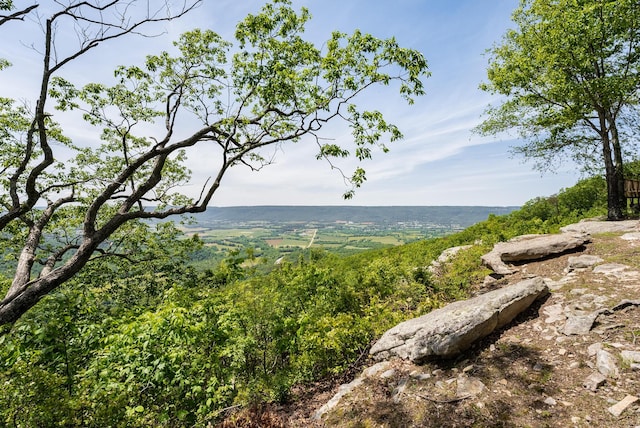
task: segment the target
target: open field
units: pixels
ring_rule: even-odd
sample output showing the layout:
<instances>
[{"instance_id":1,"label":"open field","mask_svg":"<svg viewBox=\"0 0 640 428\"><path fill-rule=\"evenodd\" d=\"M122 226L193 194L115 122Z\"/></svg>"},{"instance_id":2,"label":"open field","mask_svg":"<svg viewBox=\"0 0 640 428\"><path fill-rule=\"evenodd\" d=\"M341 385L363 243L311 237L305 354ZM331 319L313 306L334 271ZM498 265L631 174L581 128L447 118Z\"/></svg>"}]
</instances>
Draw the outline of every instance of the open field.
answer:
<instances>
[{"instance_id":1,"label":"open field","mask_svg":"<svg viewBox=\"0 0 640 428\"><path fill-rule=\"evenodd\" d=\"M195 262L199 267L210 268L233 252L242 252L252 248L251 254L266 265L272 265L277 260L295 259L299 253L308 249L320 249L344 255L369 250L401 245L420 240L443 236L463 229L472 224L485 219L490 214L505 214L516 207L304 207L265 206L261 207L239 207L213 208L194 218L194 222L180 227L189 236L197 235L203 242L206 249L197 255Z\"/></svg>"},{"instance_id":2,"label":"open field","mask_svg":"<svg viewBox=\"0 0 640 428\"><path fill-rule=\"evenodd\" d=\"M445 235L452 232L439 229L416 230L412 229L397 229L375 230L365 233L359 228L347 227L317 227L313 229L284 227L274 224L272 229L262 226L258 227L210 229L204 227L182 228L189 237L195 234L203 241L205 248L193 263L200 269L211 269L233 251L241 253L249 248L253 249L253 254L257 261L271 266L278 260L296 260L299 253L308 249L320 249L339 254L346 255L364 251L401 245L419 240Z\"/></svg>"}]
</instances>

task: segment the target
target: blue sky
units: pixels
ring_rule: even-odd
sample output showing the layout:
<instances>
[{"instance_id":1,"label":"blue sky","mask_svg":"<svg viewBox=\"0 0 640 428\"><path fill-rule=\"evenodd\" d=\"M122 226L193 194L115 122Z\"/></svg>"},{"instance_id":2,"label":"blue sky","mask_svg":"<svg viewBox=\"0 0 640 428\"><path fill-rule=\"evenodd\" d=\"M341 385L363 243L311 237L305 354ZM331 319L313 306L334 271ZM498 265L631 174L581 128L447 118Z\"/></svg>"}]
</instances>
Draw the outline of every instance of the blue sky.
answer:
<instances>
[{"instance_id":1,"label":"blue sky","mask_svg":"<svg viewBox=\"0 0 640 428\"><path fill-rule=\"evenodd\" d=\"M382 111L390 122L397 124L405 135L404 140L392 143L388 154L377 153L373 160L365 162L368 180L351 201L344 201L341 196L346 188L341 176L324 162L315 160L315 145L302 143L285 147L276 153L275 163L259 172L251 172L245 168L232 168L212 203L217 206L251 205L520 205L533 197L549 195L574 184L580 176L569 163L555 174L541 174L520 158L512 158L507 149L518 141L509 136L481 137L470 132L480 121L482 112L489 103L497 101L477 88L486 77L487 58L483 54L511 25L510 16L519 0L316 0L293 0L294 8L308 7L313 17L306 32L310 39L320 44L335 30L351 32L357 28L380 38L394 36L402 46L419 50L426 56L432 76L424 81L427 94L410 107L386 90L374 90L362 100L363 106ZM116 65L141 63L145 55L165 49L183 31L196 27L212 29L228 39L232 38L235 23L248 13L257 12L263 3L258 1L205 0L204 5L191 15L167 25L165 35L152 39L132 38L102 47L63 71L63 75L80 84L108 78ZM18 41L28 45L31 35L28 25L14 25L14 30L0 47L0 56L11 60L15 66L0 73L4 95L27 100L35 98L38 59ZM184 191L195 195L210 172L211 163L207 153L195 153L188 164L194 173L195 183ZM96 138L96 133L76 119L61 117L67 133L79 142ZM328 136L348 145L348 131L333 129ZM347 162L341 165L347 170L354 165Z\"/></svg>"}]
</instances>

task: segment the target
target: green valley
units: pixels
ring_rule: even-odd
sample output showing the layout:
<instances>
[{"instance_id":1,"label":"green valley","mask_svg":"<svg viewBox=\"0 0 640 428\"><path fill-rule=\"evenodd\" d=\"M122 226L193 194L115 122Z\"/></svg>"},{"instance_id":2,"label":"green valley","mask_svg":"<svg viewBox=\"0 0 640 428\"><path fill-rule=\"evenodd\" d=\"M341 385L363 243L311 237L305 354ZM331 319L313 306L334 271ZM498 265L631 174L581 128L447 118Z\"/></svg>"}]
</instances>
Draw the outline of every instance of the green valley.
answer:
<instances>
[{"instance_id":1,"label":"green valley","mask_svg":"<svg viewBox=\"0 0 640 428\"><path fill-rule=\"evenodd\" d=\"M227 252L251 248L254 256L267 265L288 258L295 260L301 251L308 248L321 249L340 255L354 254L358 252L395 246L455 233L492 215L508 214L518 207L474 207L468 206L414 207L302 206L255 206L251 207L213 207L180 227L187 236L197 235L204 245L194 256L194 263L201 268L209 268L223 259Z\"/></svg>"}]
</instances>

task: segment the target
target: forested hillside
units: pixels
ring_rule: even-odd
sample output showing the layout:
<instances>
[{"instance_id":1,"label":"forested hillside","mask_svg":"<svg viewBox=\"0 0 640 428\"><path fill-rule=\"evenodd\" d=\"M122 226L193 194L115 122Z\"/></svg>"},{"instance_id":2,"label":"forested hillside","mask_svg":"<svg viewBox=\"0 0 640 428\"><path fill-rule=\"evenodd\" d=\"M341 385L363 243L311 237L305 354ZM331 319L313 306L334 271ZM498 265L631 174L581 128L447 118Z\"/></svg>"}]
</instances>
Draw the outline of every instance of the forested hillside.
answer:
<instances>
[{"instance_id":1,"label":"forested hillside","mask_svg":"<svg viewBox=\"0 0 640 428\"><path fill-rule=\"evenodd\" d=\"M210 224L218 222L254 222L258 221L271 222L325 222L348 221L356 223L371 222L382 224L393 224L401 222L428 222L438 224L468 226L477 222L479 217L486 218L488 214L507 214L518 207L453 206L405 206L401 207L387 206L374 207L366 206L239 206L237 207L211 207L197 217L197 224Z\"/></svg>"},{"instance_id":2,"label":"forested hillside","mask_svg":"<svg viewBox=\"0 0 640 428\"><path fill-rule=\"evenodd\" d=\"M269 273L260 273L235 255L204 273L189 267L190 254L198 248L198 240L180 238L180 232L170 223L159 225L154 240L139 249L146 262L132 264L125 258L98 259L69 282L52 293L13 325L5 326L0 337L0 426L203 426L221 421L229 410L255 403L293 401L292 387L341 373L365 357L371 342L392 325L464 296L489 273L480 264L480 256L496 242L521 234L554 232L562 225L606 212L606 193L604 179L595 176L551 197L534 199L509 215L495 216L449 236L342 258L312 247L295 262L282 264ZM436 279L431 278L426 268L445 248L463 244L474 244ZM9 279L3 279L2 288L8 287Z\"/></svg>"}]
</instances>

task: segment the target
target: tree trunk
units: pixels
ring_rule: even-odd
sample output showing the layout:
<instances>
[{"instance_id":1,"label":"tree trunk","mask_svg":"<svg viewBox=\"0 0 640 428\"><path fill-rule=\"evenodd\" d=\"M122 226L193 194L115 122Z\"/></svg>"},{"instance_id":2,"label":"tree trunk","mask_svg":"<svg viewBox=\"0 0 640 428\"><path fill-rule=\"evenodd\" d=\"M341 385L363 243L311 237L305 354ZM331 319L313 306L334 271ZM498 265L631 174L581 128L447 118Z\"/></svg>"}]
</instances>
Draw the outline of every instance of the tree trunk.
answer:
<instances>
[{"instance_id":1,"label":"tree trunk","mask_svg":"<svg viewBox=\"0 0 640 428\"><path fill-rule=\"evenodd\" d=\"M602 134L602 141L603 155L605 167L605 175L607 186L607 219L613 221L622 220L623 218L621 199L624 195L620 195L619 186L619 178L621 166L615 165L612 157L611 142L609 137L609 133L605 130Z\"/></svg>"},{"instance_id":2,"label":"tree trunk","mask_svg":"<svg viewBox=\"0 0 640 428\"><path fill-rule=\"evenodd\" d=\"M613 119L610 119L611 135L611 143L613 150L614 173L616 178L619 204L622 215L627 207L627 201L624 192L624 166L619 136L616 125Z\"/></svg>"}]
</instances>

